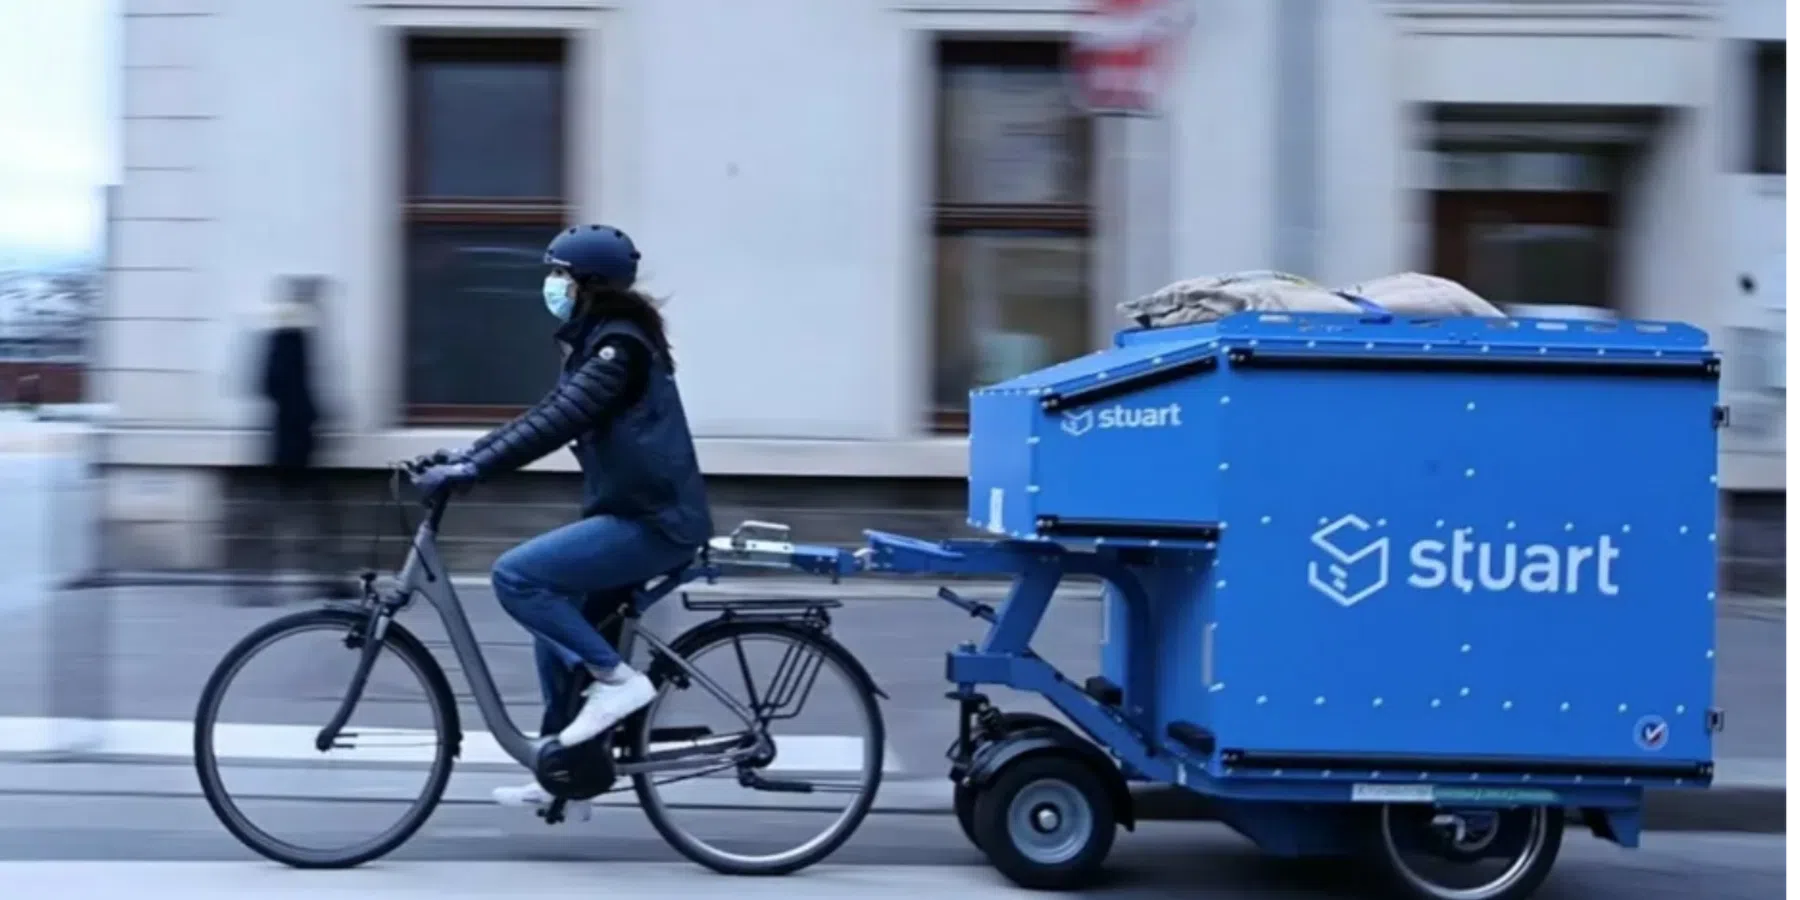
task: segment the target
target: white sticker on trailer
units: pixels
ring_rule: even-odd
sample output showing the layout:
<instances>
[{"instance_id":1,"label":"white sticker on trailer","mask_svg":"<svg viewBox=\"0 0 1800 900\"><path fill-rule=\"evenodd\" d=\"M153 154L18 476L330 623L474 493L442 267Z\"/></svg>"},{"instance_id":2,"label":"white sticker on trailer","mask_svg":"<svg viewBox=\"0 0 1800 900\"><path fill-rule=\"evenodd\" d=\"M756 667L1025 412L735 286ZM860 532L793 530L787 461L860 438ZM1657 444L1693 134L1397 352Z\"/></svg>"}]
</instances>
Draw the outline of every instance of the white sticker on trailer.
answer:
<instances>
[{"instance_id":1,"label":"white sticker on trailer","mask_svg":"<svg viewBox=\"0 0 1800 900\"><path fill-rule=\"evenodd\" d=\"M1435 798L1435 788L1429 785L1377 784L1353 784L1351 794L1351 802L1366 803L1405 803L1426 804L1433 803Z\"/></svg>"},{"instance_id":2,"label":"white sticker on trailer","mask_svg":"<svg viewBox=\"0 0 1800 900\"><path fill-rule=\"evenodd\" d=\"M998 487L990 489L988 501L988 519L986 527L990 533L999 534L1004 534L1004 490Z\"/></svg>"}]
</instances>

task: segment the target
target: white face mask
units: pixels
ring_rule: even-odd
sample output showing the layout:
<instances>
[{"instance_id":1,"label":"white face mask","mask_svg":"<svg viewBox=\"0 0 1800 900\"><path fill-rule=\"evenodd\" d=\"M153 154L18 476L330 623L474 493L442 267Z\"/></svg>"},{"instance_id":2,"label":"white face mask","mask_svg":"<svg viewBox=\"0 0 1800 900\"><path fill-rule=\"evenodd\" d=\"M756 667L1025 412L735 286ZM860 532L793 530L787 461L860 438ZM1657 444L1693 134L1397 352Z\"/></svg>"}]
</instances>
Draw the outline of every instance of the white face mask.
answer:
<instances>
[{"instance_id":1,"label":"white face mask","mask_svg":"<svg viewBox=\"0 0 1800 900\"><path fill-rule=\"evenodd\" d=\"M546 307L553 316L563 321L568 321L573 311L574 301L572 281L566 275L552 274L546 276L541 290Z\"/></svg>"}]
</instances>

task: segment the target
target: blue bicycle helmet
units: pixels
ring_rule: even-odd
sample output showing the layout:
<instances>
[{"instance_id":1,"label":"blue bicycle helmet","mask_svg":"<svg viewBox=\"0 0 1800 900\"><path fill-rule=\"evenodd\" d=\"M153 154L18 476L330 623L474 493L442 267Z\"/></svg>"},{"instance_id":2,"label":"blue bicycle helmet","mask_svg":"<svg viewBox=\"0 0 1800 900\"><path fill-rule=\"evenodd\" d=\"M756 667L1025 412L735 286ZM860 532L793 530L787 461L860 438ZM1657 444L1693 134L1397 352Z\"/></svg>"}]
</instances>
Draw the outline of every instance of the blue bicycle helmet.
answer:
<instances>
[{"instance_id":1,"label":"blue bicycle helmet","mask_svg":"<svg viewBox=\"0 0 1800 900\"><path fill-rule=\"evenodd\" d=\"M565 269L579 281L594 280L613 287L628 288L635 282L640 254L629 237L623 231L610 226L592 224L568 228L553 239L545 251L544 264Z\"/></svg>"}]
</instances>

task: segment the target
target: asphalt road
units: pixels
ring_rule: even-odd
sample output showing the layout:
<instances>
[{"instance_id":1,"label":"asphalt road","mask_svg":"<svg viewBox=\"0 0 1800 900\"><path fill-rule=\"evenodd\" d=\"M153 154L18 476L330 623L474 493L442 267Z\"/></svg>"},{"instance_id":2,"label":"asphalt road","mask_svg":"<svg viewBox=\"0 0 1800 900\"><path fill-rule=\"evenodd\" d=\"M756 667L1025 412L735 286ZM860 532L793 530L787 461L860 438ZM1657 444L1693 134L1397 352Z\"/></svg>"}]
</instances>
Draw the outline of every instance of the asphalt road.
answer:
<instances>
[{"instance_id":1,"label":"asphalt road","mask_svg":"<svg viewBox=\"0 0 1800 900\"><path fill-rule=\"evenodd\" d=\"M259 860L224 833L198 799L45 796L9 798L0 808L0 880L15 897L98 896L96 888L136 895L178 890L182 897L245 896L492 896L479 885L497 883L534 896L652 896L915 897L923 891L968 898L1021 894L1002 883L946 816L877 815L825 865L785 879L722 879L690 864L663 845L639 815L627 810L605 811L586 824L547 827L526 812L475 806L443 808L414 841L387 860L352 873L288 871ZM1777 900L1783 892L1785 839L1778 836L1647 835L1645 848L1629 852L1571 831L1559 865L1538 900ZM1218 826L1153 822L1118 839L1106 884L1073 897L1206 897L1221 900L1319 900L1354 897L1367 879L1348 865L1284 861L1260 855L1245 841ZM738 834L750 844L811 833L817 820L768 811L714 814L706 824L708 835ZM358 804L294 803L289 819L325 832L359 820Z\"/></svg>"},{"instance_id":2,"label":"asphalt road","mask_svg":"<svg viewBox=\"0 0 1800 900\"><path fill-rule=\"evenodd\" d=\"M0 715L189 720L202 684L225 650L256 626L287 610L236 606L228 601L241 591L209 586L112 588L65 593L42 606L0 613ZM985 625L932 598L933 585L885 582L844 587L850 599L835 615L835 635L864 663L892 699L883 704L891 753L889 768L920 775L941 773L941 753L955 731L954 707L944 698L943 655L948 648L983 635ZM1780 606L1720 604L1717 697L1728 718L1714 750L1719 760L1781 760L1785 755L1785 637ZM532 728L538 718L538 695L527 642L484 588L464 588L464 599L488 662L519 723ZM296 667L247 704L234 699L227 717L261 723L319 724L327 715L344 682L344 666ZM1053 605L1033 644L1037 652L1077 678L1096 671L1100 605L1080 598L1079 587ZM460 694L464 683L431 609L420 604L401 617L437 650ZM816 716L827 733L847 715L825 689L807 716ZM833 591L822 580L739 582L741 589ZM1008 709L1047 710L1040 698L996 689L996 700ZM411 694L394 693L386 704L396 718L416 715ZM680 609L666 627L671 633L703 617ZM473 727L481 720L464 696L464 720Z\"/></svg>"}]
</instances>

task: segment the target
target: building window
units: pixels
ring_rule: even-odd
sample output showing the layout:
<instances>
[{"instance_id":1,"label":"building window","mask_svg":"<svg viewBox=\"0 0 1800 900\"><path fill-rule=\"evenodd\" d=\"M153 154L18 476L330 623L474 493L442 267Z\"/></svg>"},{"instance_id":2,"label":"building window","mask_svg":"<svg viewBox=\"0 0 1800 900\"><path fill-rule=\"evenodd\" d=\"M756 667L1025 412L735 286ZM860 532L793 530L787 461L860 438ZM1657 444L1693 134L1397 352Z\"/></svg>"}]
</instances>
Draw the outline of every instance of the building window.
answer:
<instances>
[{"instance_id":1,"label":"building window","mask_svg":"<svg viewBox=\"0 0 1800 900\"><path fill-rule=\"evenodd\" d=\"M1750 171L1756 174L1785 175L1785 41L1756 42L1754 56L1754 66Z\"/></svg>"},{"instance_id":2,"label":"building window","mask_svg":"<svg viewBox=\"0 0 1800 900\"><path fill-rule=\"evenodd\" d=\"M1091 187L1092 131L1089 117L1078 107L1068 72L1066 45L1059 41L945 39L936 46L935 240L933 426L942 431L967 430L967 391L1088 352L1091 347L1090 329L1092 193Z\"/></svg>"},{"instance_id":3,"label":"building window","mask_svg":"<svg viewBox=\"0 0 1800 900\"><path fill-rule=\"evenodd\" d=\"M565 44L558 38L453 38L413 36L407 40L405 98L407 120L403 241L406 324L405 394L408 421L423 424L480 424L502 420L542 396L554 383L558 366L548 314L541 310L542 249L568 218L565 135Z\"/></svg>"},{"instance_id":4,"label":"building window","mask_svg":"<svg viewBox=\"0 0 1800 900\"><path fill-rule=\"evenodd\" d=\"M1501 309L1525 314L1544 314L1521 307L1615 307L1615 213L1624 164L1623 150L1607 145L1506 144L1448 143L1435 147L1431 201L1433 229L1432 272L1460 281Z\"/></svg>"}]
</instances>

